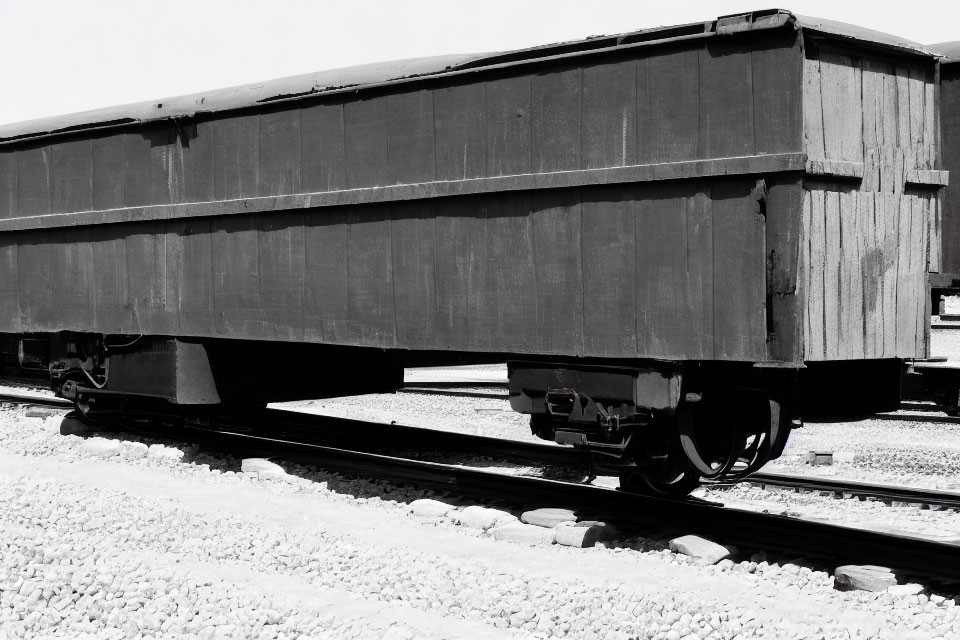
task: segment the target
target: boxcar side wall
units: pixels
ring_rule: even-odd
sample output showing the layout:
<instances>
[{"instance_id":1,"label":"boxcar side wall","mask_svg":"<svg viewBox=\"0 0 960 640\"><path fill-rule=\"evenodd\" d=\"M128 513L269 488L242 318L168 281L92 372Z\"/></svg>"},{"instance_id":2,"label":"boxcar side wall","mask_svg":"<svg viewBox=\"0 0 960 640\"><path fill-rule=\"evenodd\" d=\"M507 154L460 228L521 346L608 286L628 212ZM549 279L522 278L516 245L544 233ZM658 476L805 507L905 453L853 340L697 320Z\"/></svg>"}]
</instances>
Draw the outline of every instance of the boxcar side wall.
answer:
<instances>
[{"instance_id":1,"label":"boxcar side wall","mask_svg":"<svg viewBox=\"0 0 960 640\"><path fill-rule=\"evenodd\" d=\"M940 118L943 166L947 171L956 172L960 177L960 63L953 61L941 65L940 100ZM943 212L942 216L943 234L943 261L941 273L951 275L956 282L948 283L954 286L960 286L960 188L954 186L946 189L943 195Z\"/></svg>"},{"instance_id":2,"label":"boxcar side wall","mask_svg":"<svg viewBox=\"0 0 960 640\"><path fill-rule=\"evenodd\" d=\"M523 73L476 74L470 81L428 83L415 89L279 107L23 147L0 151L0 230L0 300L0 332L71 330L314 342L387 348L718 360L800 360L801 330L796 281L802 198L801 53L795 29L686 43Z\"/></svg>"},{"instance_id":3,"label":"boxcar side wall","mask_svg":"<svg viewBox=\"0 0 960 640\"><path fill-rule=\"evenodd\" d=\"M827 43L808 42L805 47L804 74L804 140L809 160L803 208L802 268L805 360L819 360L926 357L929 337L928 271L938 271L940 262L939 190L945 176L939 171L935 63L919 59L884 59L839 50Z\"/></svg>"}]
</instances>

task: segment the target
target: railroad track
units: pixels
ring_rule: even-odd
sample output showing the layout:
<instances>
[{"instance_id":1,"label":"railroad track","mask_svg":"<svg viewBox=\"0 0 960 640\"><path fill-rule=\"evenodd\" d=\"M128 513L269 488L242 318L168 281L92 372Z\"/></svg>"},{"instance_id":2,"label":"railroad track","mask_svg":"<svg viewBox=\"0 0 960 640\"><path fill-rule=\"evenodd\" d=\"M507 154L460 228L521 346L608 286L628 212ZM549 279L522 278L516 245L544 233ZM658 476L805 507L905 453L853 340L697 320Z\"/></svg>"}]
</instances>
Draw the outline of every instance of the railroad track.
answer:
<instances>
[{"instance_id":1,"label":"railroad track","mask_svg":"<svg viewBox=\"0 0 960 640\"><path fill-rule=\"evenodd\" d=\"M551 456L554 462L573 463L577 452L550 445L517 442L506 445L499 439L452 434L416 428L322 417L282 410L268 410L258 417L261 428L241 424L158 426L145 428L143 423L125 425L132 431L146 432L155 437L193 442L207 449L242 456L265 456L339 472L453 492L467 497L504 501L518 508L563 505L590 517L620 524L696 533L749 549L780 550L806 556L848 562L884 564L905 573L938 578L954 578L960 571L960 548L958 544L747 511L704 500L668 500L579 483L492 472L464 466L395 456L370 450L403 442L407 448L429 440L432 446L454 446L470 449L472 453L504 453L534 459ZM319 443L324 438L341 446ZM23 401L33 404L36 399L30 396Z\"/></svg>"},{"instance_id":2,"label":"railroad track","mask_svg":"<svg viewBox=\"0 0 960 640\"><path fill-rule=\"evenodd\" d=\"M946 509L960 509L960 493L929 489L911 488L894 485L867 483L855 481L815 477L797 476L773 473L756 473L743 481L762 487L790 488L799 491L825 493L840 497L854 497L878 500L889 503L903 503L916 504Z\"/></svg>"}]
</instances>

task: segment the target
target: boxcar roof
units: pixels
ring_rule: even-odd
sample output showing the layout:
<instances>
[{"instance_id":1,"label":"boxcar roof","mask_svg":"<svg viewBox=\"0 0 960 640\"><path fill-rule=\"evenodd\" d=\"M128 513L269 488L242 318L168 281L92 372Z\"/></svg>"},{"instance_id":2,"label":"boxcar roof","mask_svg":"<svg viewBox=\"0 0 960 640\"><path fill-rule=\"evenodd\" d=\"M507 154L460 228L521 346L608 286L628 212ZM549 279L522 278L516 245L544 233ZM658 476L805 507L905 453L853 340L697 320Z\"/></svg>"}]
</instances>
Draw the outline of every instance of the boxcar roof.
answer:
<instances>
[{"instance_id":1,"label":"boxcar roof","mask_svg":"<svg viewBox=\"0 0 960 640\"><path fill-rule=\"evenodd\" d=\"M936 44L928 45L927 49L932 52L945 57L946 59L941 62L946 63L951 63L960 62L960 41L954 41L952 42L945 42Z\"/></svg>"},{"instance_id":2,"label":"boxcar roof","mask_svg":"<svg viewBox=\"0 0 960 640\"><path fill-rule=\"evenodd\" d=\"M378 63L306 74L206 92L100 109L0 126L0 144L47 136L100 129L166 119L188 118L200 114L246 108L281 101L362 89L421 78L471 72L485 68L506 67L558 57L570 57L603 50L647 45L694 38L787 26L910 53L927 54L922 45L897 37L848 24L815 18L797 16L785 10L773 9L723 17L710 21L670 27L660 27L607 36L600 36L506 52L452 55Z\"/></svg>"}]
</instances>

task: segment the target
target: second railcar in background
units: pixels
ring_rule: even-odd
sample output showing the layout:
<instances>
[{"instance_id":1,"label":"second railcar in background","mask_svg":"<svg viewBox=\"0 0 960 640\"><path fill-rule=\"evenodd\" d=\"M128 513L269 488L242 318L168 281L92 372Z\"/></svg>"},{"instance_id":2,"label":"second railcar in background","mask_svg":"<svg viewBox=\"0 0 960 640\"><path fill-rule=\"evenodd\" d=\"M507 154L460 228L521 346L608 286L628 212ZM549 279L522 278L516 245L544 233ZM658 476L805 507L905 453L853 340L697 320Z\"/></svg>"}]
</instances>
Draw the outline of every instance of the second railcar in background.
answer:
<instances>
[{"instance_id":1,"label":"second railcar in background","mask_svg":"<svg viewBox=\"0 0 960 640\"><path fill-rule=\"evenodd\" d=\"M919 46L893 37L773 10L506 53L413 61L339 71L0 128L0 331L25 361L47 363L54 388L90 414L147 397L183 405L256 402L396 389L405 364L508 360L512 408L531 415L531 427L542 437L587 448L631 485L683 494L701 478L737 478L780 454L792 425L811 411L871 411L897 405L902 359L926 356L928 338L927 271L939 263L937 191L943 181L937 142L936 60Z\"/></svg>"}]
</instances>

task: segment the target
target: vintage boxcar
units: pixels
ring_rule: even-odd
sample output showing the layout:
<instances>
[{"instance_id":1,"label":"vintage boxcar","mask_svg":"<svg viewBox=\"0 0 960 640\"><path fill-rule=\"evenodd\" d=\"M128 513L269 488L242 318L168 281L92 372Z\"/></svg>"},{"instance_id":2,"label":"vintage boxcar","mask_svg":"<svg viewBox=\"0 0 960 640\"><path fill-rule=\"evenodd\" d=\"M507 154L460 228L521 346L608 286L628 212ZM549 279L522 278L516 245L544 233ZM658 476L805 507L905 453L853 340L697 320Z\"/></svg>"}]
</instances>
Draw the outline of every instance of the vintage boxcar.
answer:
<instances>
[{"instance_id":1,"label":"vintage boxcar","mask_svg":"<svg viewBox=\"0 0 960 640\"><path fill-rule=\"evenodd\" d=\"M92 415L151 397L182 405L237 404L396 389L405 364L508 360L512 408L530 415L535 434L589 449L628 484L682 494L702 478L737 478L780 454L791 426L812 410L872 410L897 404L902 359L927 355L927 271L940 263L937 190L943 183L937 139L937 59L912 42L873 32L771 10L512 52L415 60L329 72L0 128L0 333L23 363L48 368L54 388Z\"/></svg>"},{"instance_id":2,"label":"vintage boxcar","mask_svg":"<svg viewBox=\"0 0 960 640\"><path fill-rule=\"evenodd\" d=\"M948 171L960 170L960 41L929 45L930 51L943 56L940 66L939 87L940 91L939 102L940 132L942 147L943 167ZM942 205L942 263L939 273L931 276L931 283L936 300L937 294L944 293L955 295L960 294L960 189L955 185L944 190Z\"/></svg>"}]
</instances>

